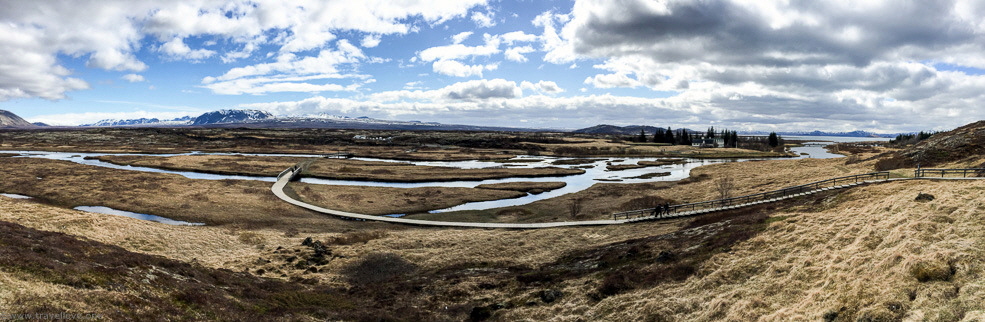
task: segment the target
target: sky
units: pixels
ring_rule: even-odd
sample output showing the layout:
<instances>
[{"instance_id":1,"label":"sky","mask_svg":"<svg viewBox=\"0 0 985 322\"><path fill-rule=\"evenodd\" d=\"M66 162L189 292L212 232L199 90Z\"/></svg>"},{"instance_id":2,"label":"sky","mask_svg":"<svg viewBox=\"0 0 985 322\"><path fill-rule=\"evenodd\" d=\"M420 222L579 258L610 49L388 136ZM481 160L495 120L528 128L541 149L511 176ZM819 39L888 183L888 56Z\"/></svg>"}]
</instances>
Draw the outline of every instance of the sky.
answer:
<instances>
[{"instance_id":1,"label":"sky","mask_svg":"<svg viewBox=\"0 0 985 322\"><path fill-rule=\"evenodd\" d=\"M843 1L753 0L749 1L605 0L547 1L511 0L361 0L357 1L203 0L0 0L0 106L33 122L72 126L104 119L172 118L222 109L261 109L282 116L320 114L440 123L537 128L574 129L600 124L703 128L712 126L742 131L863 130L884 133L950 129L985 117L985 2L976 0L934 1Z\"/></svg>"}]
</instances>

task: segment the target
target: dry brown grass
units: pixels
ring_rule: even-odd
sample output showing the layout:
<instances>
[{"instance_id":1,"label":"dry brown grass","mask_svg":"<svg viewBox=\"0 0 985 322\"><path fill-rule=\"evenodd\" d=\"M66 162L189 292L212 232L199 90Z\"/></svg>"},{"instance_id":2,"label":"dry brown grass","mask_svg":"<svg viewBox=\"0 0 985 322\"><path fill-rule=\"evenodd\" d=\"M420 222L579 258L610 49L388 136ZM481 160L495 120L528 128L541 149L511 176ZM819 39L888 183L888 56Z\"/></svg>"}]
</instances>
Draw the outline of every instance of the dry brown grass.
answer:
<instances>
[{"instance_id":1,"label":"dry brown grass","mask_svg":"<svg viewBox=\"0 0 985 322\"><path fill-rule=\"evenodd\" d=\"M533 192L538 193L562 188L566 186L566 182L506 182L508 183L486 184L479 185L475 188L483 189L504 190L508 190L524 192Z\"/></svg>"},{"instance_id":2,"label":"dry brown grass","mask_svg":"<svg viewBox=\"0 0 985 322\"><path fill-rule=\"evenodd\" d=\"M520 288L516 279L496 279L554 263L577 267L580 262L564 262L566 256L641 238L659 239L689 223L692 219L616 226L534 230L425 229L332 220L340 228L330 231L295 225L301 232L291 239L278 229L239 230L228 227L174 227L120 217L87 214L0 197L0 220L16 221L34 227L83 235L130 249L235 269L264 270L266 276L281 278L313 278L324 285L349 286L345 268L357 265L375 253L390 253L417 267L418 274L407 276L408 284L428 290L425 303L441 303L459 320L475 307L504 303L505 307L493 313L500 320L655 320L715 321L720 320L885 320L976 321L985 317L985 275L980 264L985 261L985 228L981 217L985 204L979 196L985 191L985 182L945 182L911 181L866 186L829 193L789 209L761 208L759 215L772 215L765 230L747 240L711 254L687 280L661 283L658 287L636 286L619 290L602 299L590 297L611 274L589 274L554 284ZM715 198L714 179L728 174L735 182L735 194L754 193L833 177L872 171L874 160L847 165L841 159L827 160L806 159L719 164L695 169L685 182L629 185L601 183L588 190L523 207L496 210L521 221L533 216L566 218L564 205L573 198L585 198L583 213L605 219L615 205L634 207L652 204L654 200L697 201ZM298 245L307 236L326 241L332 255L325 263L295 268L283 259L306 256L311 251ZM66 294L56 286L37 284L0 272L0 306L20 288L38 290L36 294ZM539 300L540 287L555 289L565 295L550 304ZM264 239L264 248L238 240L247 231ZM704 216L687 226L714 232L714 224L701 229ZM933 201L913 201L920 192L935 195ZM215 182L209 189L225 186L242 189L234 183ZM436 280L415 280L414 276L440 277ZM59 184L78 184L82 180L55 182ZM339 199L362 198L351 193ZM732 232L723 230L717 235L728 237ZM200 196L213 202L213 193ZM156 182L170 189L172 182ZM57 162L45 166L61 168ZM383 297L384 302L401 299ZM57 179L50 175L39 181Z\"/></svg>"}]
</instances>

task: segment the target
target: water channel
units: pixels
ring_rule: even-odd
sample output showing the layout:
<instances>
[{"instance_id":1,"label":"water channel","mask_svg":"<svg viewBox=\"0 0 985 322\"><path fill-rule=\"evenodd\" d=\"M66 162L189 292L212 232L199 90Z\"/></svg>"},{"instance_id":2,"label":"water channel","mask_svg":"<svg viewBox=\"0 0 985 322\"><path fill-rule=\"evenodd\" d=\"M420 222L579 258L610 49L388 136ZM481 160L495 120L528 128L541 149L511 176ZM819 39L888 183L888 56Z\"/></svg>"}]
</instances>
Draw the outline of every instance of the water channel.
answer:
<instances>
[{"instance_id":1,"label":"water channel","mask_svg":"<svg viewBox=\"0 0 985 322\"><path fill-rule=\"evenodd\" d=\"M532 182L566 182L565 187L538 194L530 194L517 198L467 203L433 212L442 212L466 210L479 210L526 204L584 190L599 182L634 183L661 181L677 181L688 177L692 169L705 165L726 162L740 162L754 160L765 160L769 158L721 159L695 159L685 158L682 163L651 167L613 171L606 170L606 165L618 165L635 164L639 161L659 160L659 158L594 158L591 162L578 165L562 165L558 167L582 168L586 173L560 177L512 178L466 181L403 183L302 178L301 182L312 184L370 186L404 188L427 187L475 187L481 184L488 184L525 181ZM90 153L31 151L0 151L0 153L8 153L17 154L21 157L27 157L69 161L81 164L124 170L176 174L192 179L215 180L253 180L275 182L275 177L212 174L189 171L175 171L146 167L122 166L94 159L95 157L107 155L150 155L157 156L198 155L234 155L300 157L321 157L321 155L289 154L202 153L198 152L178 154ZM355 160L397 162L426 166L437 166L469 169L498 167L519 168L528 168L554 166L552 162L556 160L573 159L532 156L519 156L514 159L499 162L485 161L404 161L370 158L355 158ZM832 158L843 156L830 153L820 146L809 146L792 148L799 158ZM832 137L787 137L788 139L809 140L823 143L883 140L887 139ZM648 178L639 177L654 173L666 173L666 175Z\"/></svg>"}]
</instances>

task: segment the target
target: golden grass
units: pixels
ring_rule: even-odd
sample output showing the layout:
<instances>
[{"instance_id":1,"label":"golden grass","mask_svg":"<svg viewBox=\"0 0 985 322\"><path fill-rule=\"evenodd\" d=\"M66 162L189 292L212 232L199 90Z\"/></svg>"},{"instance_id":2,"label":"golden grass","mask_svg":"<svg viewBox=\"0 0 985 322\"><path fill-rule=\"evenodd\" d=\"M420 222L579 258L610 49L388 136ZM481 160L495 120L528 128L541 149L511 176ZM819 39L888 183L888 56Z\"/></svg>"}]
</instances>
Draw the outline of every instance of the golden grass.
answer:
<instances>
[{"instance_id":1,"label":"golden grass","mask_svg":"<svg viewBox=\"0 0 985 322\"><path fill-rule=\"evenodd\" d=\"M797 320L822 320L826 314L842 320L911 320L954 321L982 316L985 309L985 277L981 264L985 257L985 229L980 217L985 204L979 196L985 189L985 182L943 182L911 181L867 186L835 195L822 203L777 214L788 218L776 222L758 236L734 247L729 252L716 255L701 268L697 275L684 282L614 296L595 304L583 302L552 308L525 308L513 311L501 318L547 319L578 316L592 320L685 320L689 321L742 320L782 321ZM932 193L938 198L928 204L912 201L919 192ZM576 294L583 289L575 282L564 291ZM930 278L921 273L929 267Z\"/></svg>"},{"instance_id":2,"label":"golden grass","mask_svg":"<svg viewBox=\"0 0 985 322\"><path fill-rule=\"evenodd\" d=\"M497 312L495 318L502 320L675 320L687 321L750 320L777 321L802 320L889 320L976 321L985 317L985 274L980 263L985 262L985 229L983 220L985 181L908 181L858 187L833 193L818 201L772 214L771 223L758 235L707 259L695 275L682 282L664 283L652 288L640 288L597 301L587 296L598 288L602 275L588 275L554 285L566 295L553 304L517 305ZM234 270L263 268L271 278L310 277L327 284L346 286L343 268L373 253L395 253L427 272L469 263L495 263L495 267L535 267L558 260L566 253L628 240L674 232L690 219L616 226L533 230L429 229L327 219L340 227L332 231L301 226L297 237L285 237L282 229L238 229L234 227L177 227L114 216L89 214L0 197L0 220L16 222L33 228L73 233L133 250ZM524 206L527 212L564 218L564 205L574 198L584 198L585 212L604 219L613 210L643 198L665 198L680 202L714 199L714 178L727 175L735 179L736 194L752 193L850 174L872 172L872 161L846 165L844 159L807 159L717 164L692 170L693 179L678 183L598 184L585 191ZM307 235L324 241L350 239L361 231L379 232L356 242L329 246L335 257L312 274L257 260L278 257L277 246L293 251ZM460 294L448 304L499 301L522 303L537 296L531 289L514 294L515 289L476 291L487 278L480 274L440 288L442 294ZM30 288L34 294L59 294L58 287L30 282L0 271L0 307L17 289ZM42 165L65 177L75 171L88 176L87 169L54 162ZM934 201L918 202L913 200L920 192L935 195ZM53 183L74 194L73 179ZM180 181L190 189L219 189ZM55 197L55 186L38 190ZM28 165L8 169L16 174ZM91 176L112 183L121 184L101 176ZM130 196L134 198L152 198L143 194ZM54 175L39 181L56 180Z\"/></svg>"},{"instance_id":3,"label":"golden grass","mask_svg":"<svg viewBox=\"0 0 985 322\"><path fill-rule=\"evenodd\" d=\"M566 182L504 182L506 183L486 184L479 185L475 188L484 189L507 190L526 192L533 192L538 193L562 188L566 186Z\"/></svg>"}]
</instances>

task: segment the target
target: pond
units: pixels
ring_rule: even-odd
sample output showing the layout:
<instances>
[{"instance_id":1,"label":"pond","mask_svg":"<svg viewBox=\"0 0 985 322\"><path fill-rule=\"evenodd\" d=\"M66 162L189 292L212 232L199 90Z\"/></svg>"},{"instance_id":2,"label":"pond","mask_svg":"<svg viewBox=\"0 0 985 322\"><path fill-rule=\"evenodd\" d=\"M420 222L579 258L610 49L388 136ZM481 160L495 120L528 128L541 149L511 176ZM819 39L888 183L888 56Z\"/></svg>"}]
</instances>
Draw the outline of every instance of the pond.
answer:
<instances>
[{"instance_id":1,"label":"pond","mask_svg":"<svg viewBox=\"0 0 985 322\"><path fill-rule=\"evenodd\" d=\"M163 217L153 215L143 214L119 210L102 206L79 206L72 209L93 213L122 216L138 219L151 221L171 225L179 225L200 226L205 224L203 223L193 223L175 220Z\"/></svg>"}]
</instances>

